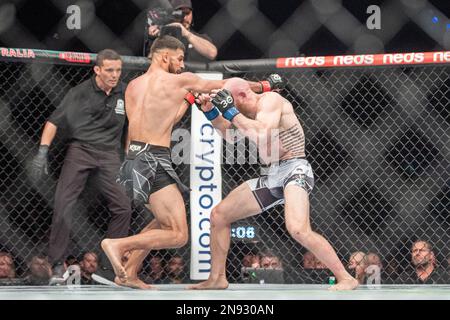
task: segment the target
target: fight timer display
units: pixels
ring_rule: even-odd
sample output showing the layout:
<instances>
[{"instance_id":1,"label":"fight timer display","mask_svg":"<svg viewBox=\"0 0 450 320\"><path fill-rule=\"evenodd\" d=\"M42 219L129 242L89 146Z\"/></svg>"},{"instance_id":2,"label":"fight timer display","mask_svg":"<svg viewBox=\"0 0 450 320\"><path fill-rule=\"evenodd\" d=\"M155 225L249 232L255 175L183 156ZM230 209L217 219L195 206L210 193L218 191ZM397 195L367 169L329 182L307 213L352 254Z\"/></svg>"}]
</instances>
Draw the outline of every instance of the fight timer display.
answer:
<instances>
[{"instance_id":1,"label":"fight timer display","mask_svg":"<svg viewBox=\"0 0 450 320\"><path fill-rule=\"evenodd\" d=\"M248 224L233 224L231 227L231 239L235 241L257 241L259 240L258 231L258 227L254 225Z\"/></svg>"}]
</instances>

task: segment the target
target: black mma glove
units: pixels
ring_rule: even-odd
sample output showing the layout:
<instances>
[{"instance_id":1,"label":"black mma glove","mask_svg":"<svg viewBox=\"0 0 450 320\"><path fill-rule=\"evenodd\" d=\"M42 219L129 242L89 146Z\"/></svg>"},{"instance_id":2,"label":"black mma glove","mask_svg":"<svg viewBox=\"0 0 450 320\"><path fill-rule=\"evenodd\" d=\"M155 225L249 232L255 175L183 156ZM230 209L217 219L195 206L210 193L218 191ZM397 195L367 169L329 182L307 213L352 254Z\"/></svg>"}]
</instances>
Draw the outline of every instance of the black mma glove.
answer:
<instances>
[{"instance_id":1,"label":"black mma glove","mask_svg":"<svg viewBox=\"0 0 450 320\"><path fill-rule=\"evenodd\" d=\"M42 178L44 174L48 175L48 154L49 146L47 145L40 145L38 151L36 155L33 159L31 163L30 175L34 180L38 180Z\"/></svg>"},{"instance_id":2,"label":"black mma glove","mask_svg":"<svg viewBox=\"0 0 450 320\"><path fill-rule=\"evenodd\" d=\"M224 89L220 91L219 91L215 97L211 101L214 106L218 108L224 118L231 122L234 117L241 112L239 112L239 111L234 104L234 100L232 95L230 91Z\"/></svg>"},{"instance_id":3,"label":"black mma glove","mask_svg":"<svg viewBox=\"0 0 450 320\"><path fill-rule=\"evenodd\" d=\"M261 92L267 92L278 89L282 89L285 87L285 83L281 76L277 74L272 74L264 81L260 81L261 87Z\"/></svg>"}]
</instances>

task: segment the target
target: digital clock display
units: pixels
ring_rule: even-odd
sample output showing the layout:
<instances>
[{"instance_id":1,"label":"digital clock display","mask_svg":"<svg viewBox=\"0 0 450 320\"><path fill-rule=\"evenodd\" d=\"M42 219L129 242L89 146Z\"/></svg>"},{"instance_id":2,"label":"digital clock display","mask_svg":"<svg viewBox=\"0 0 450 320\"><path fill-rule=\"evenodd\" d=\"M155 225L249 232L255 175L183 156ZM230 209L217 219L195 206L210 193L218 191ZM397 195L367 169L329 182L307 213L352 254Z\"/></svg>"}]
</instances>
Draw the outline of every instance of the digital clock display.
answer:
<instances>
[{"instance_id":1,"label":"digital clock display","mask_svg":"<svg viewBox=\"0 0 450 320\"><path fill-rule=\"evenodd\" d=\"M259 239L257 229L257 227L253 225L235 225L237 226L232 226L231 231L231 238L234 240L240 240L244 241L249 240L247 241L257 240Z\"/></svg>"}]
</instances>

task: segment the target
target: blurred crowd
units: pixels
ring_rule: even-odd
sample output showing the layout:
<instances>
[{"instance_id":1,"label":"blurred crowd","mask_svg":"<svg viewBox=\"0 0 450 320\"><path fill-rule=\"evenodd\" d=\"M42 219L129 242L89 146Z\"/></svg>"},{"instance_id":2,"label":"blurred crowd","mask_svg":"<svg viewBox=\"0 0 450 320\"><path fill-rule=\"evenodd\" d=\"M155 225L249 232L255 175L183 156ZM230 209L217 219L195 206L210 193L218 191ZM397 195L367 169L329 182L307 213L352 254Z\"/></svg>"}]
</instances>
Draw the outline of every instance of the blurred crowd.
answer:
<instances>
[{"instance_id":1,"label":"blurred crowd","mask_svg":"<svg viewBox=\"0 0 450 320\"><path fill-rule=\"evenodd\" d=\"M358 281L362 285L399 284L450 284L450 256L442 261L438 261L435 251L429 242L422 240L416 240L409 250L409 256L404 257L404 263L400 263L398 257L393 257L383 260L379 253L373 252L356 251L347 256L347 269ZM258 282L252 280L252 270L266 270L277 269L286 272L290 271L283 268L282 259L271 252L250 252L242 257L241 276L242 282ZM297 266L290 266L290 268L299 269L302 278L298 283L311 284L332 284L333 275L320 260L315 257L311 252L307 251L303 254L301 265ZM274 278L270 273L259 272L254 274L254 278L259 278L260 283L277 283L284 282L285 277Z\"/></svg>"},{"instance_id":2,"label":"blurred crowd","mask_svg":"<svg viewBox=\"0 0 450 320\"><path fill-rule=\"evenodd\" d=\"M99 285L94 275L102 276L98 255L94 252L86 252L79 258L72 255L67 256L63 264L58 264L52 268L46 256L37 255L32 257L27 264L27 269L20 276L16 271L14 258L10 253L4 252L0 252L0 285L89 285ZM157 253L149 257L148 266L148 270L143 270L141 265L141 272L146 283L157 284L179 284L188 282L188 278L185 261L183 257L177 254L170 255L166 260L159 254Z\"/></svg>"},{"instance_id":3,"label":"blurred crowd","mask_svg":"<svg viewBox=\"0 0 450 320\"><path fill-rule=\"evenodd\" d=\"M435 251L429 242L422 240L416 240L409 250L409 259L406 268L401 266L397 259L383 259L378 253L372 252L356 251L350 254L346 261L348 269L362 285L393 284L450 284L450 256L442 261L438 261ZM80 285L95 285L100 284L93 278L93 274L101 274L98 255L94 252L87 252L78 257L71 255L67 256L63 264L52 267L45 256L36 255L31 258L27 264L27 269L20 276L16 270L14 256L7 252L0 252L0 285L56 285L67 284L72 274L78 272ZM285 268L281 256L270 250L264 250L260 252L249 252L241 257L241 283L285 283L287 268ZM175 253L163 253L154 251L148 258L145 264L145 269L142 265L140 271L143 281L149 284L180 284L192 282L189 278L189 272L185 258ZM302 278L299 283L310 284L329 284L332 273L310 252L306 250L297 266L289 266L289 268L297 268Z\"/></svg>"}]
</instances>

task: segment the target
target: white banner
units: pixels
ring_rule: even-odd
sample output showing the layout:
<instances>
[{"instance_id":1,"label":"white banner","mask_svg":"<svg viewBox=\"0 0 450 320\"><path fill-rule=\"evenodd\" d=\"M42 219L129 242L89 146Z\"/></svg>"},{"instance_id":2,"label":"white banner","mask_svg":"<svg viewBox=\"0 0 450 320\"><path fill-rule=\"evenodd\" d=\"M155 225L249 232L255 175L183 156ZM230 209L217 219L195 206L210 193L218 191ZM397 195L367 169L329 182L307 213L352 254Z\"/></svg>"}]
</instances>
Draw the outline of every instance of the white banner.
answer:
<instances>
[{"instance_id":1,"label":"white banner","mask_svg":"<svg viewBox=\"0 0 450 320\"><path fill-rule=\"evenodd\" d=\"M190 186L191 190L190 197L191 237L191 250L190 279L195 280L203 280L208 278L211 267L210 238L210 215L212 208L220 202L222 197L221 157L222 149L222 139L213 127L211 123L198 108L192 107L191 130L190 175ZM199 76L205 79L214 80L221 80L224 76L220 73L200 73Z\"/></svg>"}]
</instances>

